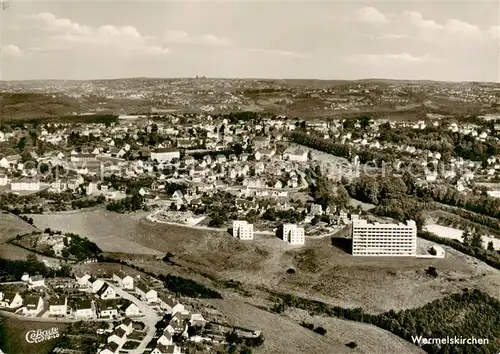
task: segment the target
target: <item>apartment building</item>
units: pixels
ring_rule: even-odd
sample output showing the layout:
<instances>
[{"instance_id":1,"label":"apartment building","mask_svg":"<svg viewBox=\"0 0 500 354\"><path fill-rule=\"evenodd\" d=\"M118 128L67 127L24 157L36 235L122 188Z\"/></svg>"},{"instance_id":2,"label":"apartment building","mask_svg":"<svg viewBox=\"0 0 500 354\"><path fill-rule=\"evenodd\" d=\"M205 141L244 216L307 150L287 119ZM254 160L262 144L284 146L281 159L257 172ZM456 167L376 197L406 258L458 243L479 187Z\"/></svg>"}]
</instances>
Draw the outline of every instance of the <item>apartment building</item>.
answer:
<instances>
[{"instance_id":1,"label":"apartment building","mask_svg":"<svg viewBox=\"0 0 500 354\"><path fill-rule=\"evenodd\" d=\"M246 221L234 220L233 223L233 233L232 231L233 237L237 237L242 240L252 240L254 232L253 228L253 224L250 224Z\"/></svg>"},{"instance_id":2,"label":"apartment building","mask_svg":"<svg viewBox=\"0 0 500 354\"><path fill-rule=\"evenodd\" d=\"M304 229L297 226L297 224L283 224L282 227L282 237L283 241L287 242L291 243L289 244L301 245L305 244L305 236Z\"/></svg>"},{"instance_id":3,"label":"apartment building","mask_svg":"<svg viewBox=\"0 0 500 354\"><path fill-rule=\"evenodd\" d=\"M406 224L401 223L397 224L391 224L369 223L365 220L357 220L351 225L352 245L352 254L355 256L416 256L417 227L414 221L407 221Z\"/></svg>"}]
</instances>

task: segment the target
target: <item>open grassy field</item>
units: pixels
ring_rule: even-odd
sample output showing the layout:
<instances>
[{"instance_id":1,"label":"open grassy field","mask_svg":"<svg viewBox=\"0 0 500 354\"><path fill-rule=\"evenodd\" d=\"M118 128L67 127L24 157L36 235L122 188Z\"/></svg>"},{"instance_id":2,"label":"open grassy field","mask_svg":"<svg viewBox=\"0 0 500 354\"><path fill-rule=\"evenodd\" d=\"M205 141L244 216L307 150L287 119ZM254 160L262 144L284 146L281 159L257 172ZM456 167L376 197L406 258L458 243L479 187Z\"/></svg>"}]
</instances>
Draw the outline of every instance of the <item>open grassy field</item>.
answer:
<instances>
[{"instance_id":1,"label":"open grassy field","mask_svg":"<svg viewBox=\"0 0 500 354\"><path fill-rule=\"evenodd\" d=\"M55 323L49 323L26 321L22 321L11 318L5 318L0 324L2 327L4 335L4 339L2 343L0 343L0 347L5 353L12 354L47 354L51 352L57 339L50 340L39 343L28 343L26 340L26 332L33 330L48 330L54 327L58 328L60 335L62 335L67 328L67 324Z\"/></svg>"},{"instance_id":2,"label":"open grassy field","mask_svg":"<svg viewBox=\"0 0 500 354\"><path fill-rule=\"evenodd\" d=\"M144 246L144 243L133 241L141 235L136 233L136 228L138 220L129 216L103 210L94 210L74 213L36 214L28 215L34 219L34 225L41 229L49 228L66 232L76 233L84 237L88 237L90 241L95 242L104 252L123 252L139 254L159 254L158 250Z\"/></svg>"},{"instance_id":3,"label":"open grassy field","mask_svg":"<svg viewBox=\"0 0 500 354\"><path fill-rule=\"evenodd\" d=\"M10 213L6 213L2 212L0 215L0 244L5 242L19 234L26 234L37 229L15 215Z\"/></svg>"}]
</instances>

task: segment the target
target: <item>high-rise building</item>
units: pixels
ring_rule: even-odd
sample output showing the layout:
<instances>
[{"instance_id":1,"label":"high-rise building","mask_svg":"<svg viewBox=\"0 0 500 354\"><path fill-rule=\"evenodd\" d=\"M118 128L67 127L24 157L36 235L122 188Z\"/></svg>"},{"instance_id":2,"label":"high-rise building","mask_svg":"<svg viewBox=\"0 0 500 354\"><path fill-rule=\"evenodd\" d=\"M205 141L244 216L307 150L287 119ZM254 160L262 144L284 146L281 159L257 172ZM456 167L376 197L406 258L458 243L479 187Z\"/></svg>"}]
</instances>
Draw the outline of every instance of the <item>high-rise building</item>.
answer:
<instances>
[{"instance_id":1,"label":"high-rise building","mask_svg":"<svg viewBox=\"0 0 500 354\"><path fill-rule=\"evenodd\" d=\"M415 221L407 221L406 224L391 224L369 223L365 220L358 220L353 222L351 227L352 241L352 254L356 256L416 256L417 230Z\"/></svg>"},{"instance_id":2,"label":"high-rise building","mask_svg":"<svg viewBox=\"0 0 500 354\"><path fill-rule=\"evenodd\" d=\"M232 231L233 237L237 237L242 240L252 240L253 238L253 224L249 224L247 221L235 220L233 222L233 227Z\"/></svg>"},{"instance_id":3,"label":"high-rise building","mask_svg":"<svg viewBox=\"0 0 500 354\"><path fill-rule=\"evenodd\" d=\"M304 229L299 227L295 224L283 224L282 227L282 233L283 241L298 245L298 244L303 245L305 242L305 238Z\"/></svg>"}]
</instances>

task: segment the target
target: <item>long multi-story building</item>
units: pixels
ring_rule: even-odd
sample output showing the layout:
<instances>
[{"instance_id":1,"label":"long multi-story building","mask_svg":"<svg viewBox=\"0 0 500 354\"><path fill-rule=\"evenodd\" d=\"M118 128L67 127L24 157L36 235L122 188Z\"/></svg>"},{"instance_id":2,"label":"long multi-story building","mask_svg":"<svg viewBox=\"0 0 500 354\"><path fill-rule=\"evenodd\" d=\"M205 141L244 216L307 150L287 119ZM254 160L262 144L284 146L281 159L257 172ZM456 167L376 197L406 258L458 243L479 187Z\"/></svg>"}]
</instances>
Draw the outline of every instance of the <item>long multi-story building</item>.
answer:
<instances>
[{"instance_id":1,"label":"long multi-story building","mask_svg":"<svg viewBox=\"0 0 500 354\"><path fill-rule=\"evenodd\" d=\"M254 231L253 230L253 224L249 224L247 221L235 220L233 222L233 230L232 228L233 237L237 237L242 240L252 240L253 238Z\"/></svg>"},{"instance_id":2,"label":"long multi-story building","mask_svg":"<svg viewBox=\"0 0 500 354\"><path fill-rule=\"evenodd\" d=\"M305 242L305 237L304 228L300 228L295 224L283 224L282 227L282 233L283 241L288 242L292 244L299 245L303 245Z\"/></svg>"},{"instance_id":3,"label":"long multi-story building","mask_svg":"<svg viewBox=\"0 0 500 354\"><path fill-rule=\"evenodd\" d=\"M355 256L416 256L417 229L415 221L407 221L406 224L391 224L369 223L365 220L357 220L351 225L352 243L352 254Z\"/></svg>"}]
</instances>

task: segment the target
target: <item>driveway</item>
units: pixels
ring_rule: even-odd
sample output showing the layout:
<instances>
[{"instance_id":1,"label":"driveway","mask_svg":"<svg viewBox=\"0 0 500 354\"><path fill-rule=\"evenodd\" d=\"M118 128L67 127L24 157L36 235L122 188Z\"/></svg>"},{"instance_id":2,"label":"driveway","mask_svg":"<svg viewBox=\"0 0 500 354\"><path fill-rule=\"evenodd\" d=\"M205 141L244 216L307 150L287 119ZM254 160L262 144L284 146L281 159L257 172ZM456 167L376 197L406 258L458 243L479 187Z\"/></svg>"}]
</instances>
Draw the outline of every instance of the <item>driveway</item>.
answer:
<instances>
[{"instance_id":1,"label":"driveway","mask_svg":"<svg viewBox=\"0 0 500 354\"><path fill-rule=\"evenodd\" d=\"M147 304L128 292L108 282L107 282L116 292L119 296L132 302L136 305L144 315L141 320L146 326L147 333L145 337L142 341L138 348L137 348L128 352L134 354L141 354L145 351L147 346L154 336L156 332L155 324L163 318L158 315L154 309L150 308Z\"/></svg>"}]
</instances>

